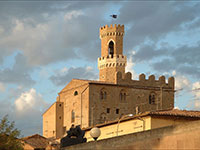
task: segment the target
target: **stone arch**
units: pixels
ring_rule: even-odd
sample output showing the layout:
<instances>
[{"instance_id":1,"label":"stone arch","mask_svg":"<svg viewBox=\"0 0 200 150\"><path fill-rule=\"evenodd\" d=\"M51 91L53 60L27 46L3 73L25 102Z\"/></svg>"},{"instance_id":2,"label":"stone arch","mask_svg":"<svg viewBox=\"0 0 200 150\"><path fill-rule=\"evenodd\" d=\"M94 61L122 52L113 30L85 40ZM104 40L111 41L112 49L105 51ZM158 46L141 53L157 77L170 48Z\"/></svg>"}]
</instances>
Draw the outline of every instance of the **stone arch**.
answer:
<instances>
[{"instance_id":1,"label":"stone arch","mask_svg":"<svg viewBox=\"0 0 200 150\"><path fill-rule=\"evenodd\" d=\"M109 56L110 54L113 59L114 51L114 42L111 40L108 45L109 54Z\"/></svg>"},{"instance_id":2,"label":"stone arch","mask_svg":"<svg viewBox=\"0 0 200 150\"><path fill-rule=\"evenodd\" d=\"M75 91L74 94L74 96L78 95L78 91Z\"/></svg>"},{"instance_id":3,"label":"stone arch","mask_svg":"<svg viewBox=\"0 0 200 150\"><path fill-rule=\"evenodd\" d=\"M127 93L125 89L121 89L119 97L120 98L120 102L126 102L127 97Z\"/></svg>"},{"instance_id":4,"label":"stone arch","mask_svg":"<svg viewBox=\"0 0 200 150\"><path fill-rule=\"evenodd\" d=\"M100 100L106 100L107 98L107 92L105 88L102 88L100 91Z\"/></svg>"}]
</instances>

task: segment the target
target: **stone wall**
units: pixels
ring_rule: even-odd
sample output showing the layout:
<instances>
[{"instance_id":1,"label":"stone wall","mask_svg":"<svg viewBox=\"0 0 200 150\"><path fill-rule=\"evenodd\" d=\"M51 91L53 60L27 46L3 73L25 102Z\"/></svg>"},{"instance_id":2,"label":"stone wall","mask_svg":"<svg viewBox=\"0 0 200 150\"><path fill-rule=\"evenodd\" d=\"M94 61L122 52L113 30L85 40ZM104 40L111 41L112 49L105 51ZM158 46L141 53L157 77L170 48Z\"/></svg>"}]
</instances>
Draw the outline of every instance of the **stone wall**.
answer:
<instances>
[{"instance_id":1,"label":"stone wall","mask_svg":"<svg viewBox=\"0 0 200 150\"><path fill-rule=\"evenodd\" d=\"M156 149L160 150L167 149L200 149L200 143L199 145L200 137L200 121L192 121L194 122L189 122L181 124L182 125L170 126L151 130L138 133L130 134L103 140L95 141L87 143L76 145L61 149L63 150L80 149L94 150L95 149L128 149L132 150L137 149L149 149L147 150Z\"/></svg>"},{"instance_id":2,"label":"stone wall","mask_svg":"<svg viewBox=\"0 0 200 150\"><path fill-rule=\"evenodd\" d=\"M151 86L147 84L147 86L143 85L133 86L128 85L96 84L90 84L90 93L89 91L90 97L90 104L89 108L90 120L90 126L95 124L104 123L105 121L109 121L117 119L121 116L127 114L135 114L147 111L161 110L166 109L172 109L174 106L174 91L170 89L169 90L165 89L163 90L158 87L154 85ZM151 104L149 102L149 95L153 93L155 96L155 103ZM101 96L101 91L105 92L106 93L106 97L102 99Z\"/></svg>"},{"instance_id":3,"label":"stone wall","mask_svg":"<svg viewBox=\"0 0 200 150\"><path fill-rule=\"evenodd\" d=\"M64 114L63 127L67 130L70 128L72 124L77 125L82 125L82 127L87 127L89 126L88 121L89 112L88 114L89 107L88 109L89 103L89 85L87 81L81 80L83 81L74 79L59 93L59 101L64 103L63 104ZM72 111L74 115L74 120L72 120ZM61 125L60 127L62 127Z\"/></svg>"}]
</instances>

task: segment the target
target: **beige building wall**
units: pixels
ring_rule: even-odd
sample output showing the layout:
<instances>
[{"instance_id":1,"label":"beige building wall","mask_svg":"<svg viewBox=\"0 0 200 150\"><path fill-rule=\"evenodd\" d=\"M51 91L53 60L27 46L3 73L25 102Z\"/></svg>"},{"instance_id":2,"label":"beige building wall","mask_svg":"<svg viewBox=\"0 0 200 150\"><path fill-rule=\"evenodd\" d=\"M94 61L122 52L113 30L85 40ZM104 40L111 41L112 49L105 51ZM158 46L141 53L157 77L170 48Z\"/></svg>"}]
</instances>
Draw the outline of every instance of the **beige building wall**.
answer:
<instances>
[{"instance_id":1,"label":"beige building wall","mask_svg":"<svg viewBox=\"0 0 200 150\"><path fill-rule=\"evenodd\" d=\"M89 115L88 109L89 103L89 86L88 82L77 80L72 80L59 94L60 99L58 100L61 102L63 102L64 106L64 116L63 125L64 129L68 130L71 126L72 124L77 125L82 125L82 127L88 127L89 125L89 119L88 115Z\"/></svg>"},{"instance_id":2,"label":"beige building wall","mask_svg":"<svg viewBox=\"0 0 200 150\"><path fill-rule=\"evenodd\" d=\"M43 136L46 137L54 137L56 136L55 131L56 133L56 101L55 103L51 105L49 109L43 114Z\"/></svg>"},{"instance_id":3,"label":"beige building wall","mask_svg":"<svg viewBox=\"0 0 200 150\"><path fill-rule=\"evenodd\" d=\"M200 143L199 145L200 135L200 121L192 121L185 123L179 124L175 126L169 126L146 131L145 132L141 132L129 134L122 136L111 138L110 138L103 140L98 140L95 142L90 142L82 144L79 144L67 147L62 149L63 150L85 149L89 150L116 149L125 149L134 150L139 149L152 150L156 149L157 150L195 150L200 149Z\"/></svg>"},{"instance_id":4,"label":"beige building wall","mask_svg":"<svg viewBox=\"0 0 200 150\"><path fill-rule=\"evenodd\" d=\"M190 119L186 118L183 118L179 117L178 119L173 117L152 117L151 120L151 125L152 129L157 128L159 128L167 126L182 124L188 122L193 121L198 119L188 118Z\"/></svg>"},{"instance_id":5,"label":"beige building wall","mask_svg":"<svg viewBox=\"0 0 200 150\"><path fill-rule=\"evenodd\" d=\"M151 128L151 117L142 117L144 118L134 119L130 120L117 123L112 124L99 127L101 131L101 134L98 140L109 138L116 137L114 136L119 136L136 132L142 132L140 131L150 130ZM94 140L90 135L90 130L87 130L85 134L86 139L87 137L87 142L94 141Z\"/></svg>"},{"instance_id":6,"label":"beige building wall","mask_svg":"<svg viewBox=\"0 0 200 150\"><path fill-rule=\"evenodd\" d=\"M119 122L112 123L105 125L99 125L99 129L101 130L101 134L99 138L97 139L99 140L116 137L117 136L125 135L138 132L160 128L168 126L177 125L183 124L191 121L195 121L199 119L191 118L187 118L181 117L183 118L177 117L163 117L165 116L159 117L145 116L143 117L138 117L131 119ZM85 137L87 138L87 142L94 141L90 134L90 129L86 129Z\"/></svg>"},{"instance_id":7,"label":"beige building wall","mask_svg":"<svg viewBox=\"0 0 200 150\"><path fill-rule=\"evenodd\" d=\"M43 115L43 136L47 138L49 138L53 137L58 138L62 136L64 132L63 129L63 103L61 102L55 102Z\"/></svg>"},{"instance_id":8,"label":"beige building wall","mask_svg":"<svg viewBox=\"0 0 200 150\"><path fill-rule=\"evenodd\" d=\"M63 125L64 116L63 112L64 114L63 105L64 105L63 102L56 102L56 115L55 113L56 117L56 131L55 129L56 133L56 138L58 138L62 137L65 131L64 132Z\"/></svg>"}]
</instances>

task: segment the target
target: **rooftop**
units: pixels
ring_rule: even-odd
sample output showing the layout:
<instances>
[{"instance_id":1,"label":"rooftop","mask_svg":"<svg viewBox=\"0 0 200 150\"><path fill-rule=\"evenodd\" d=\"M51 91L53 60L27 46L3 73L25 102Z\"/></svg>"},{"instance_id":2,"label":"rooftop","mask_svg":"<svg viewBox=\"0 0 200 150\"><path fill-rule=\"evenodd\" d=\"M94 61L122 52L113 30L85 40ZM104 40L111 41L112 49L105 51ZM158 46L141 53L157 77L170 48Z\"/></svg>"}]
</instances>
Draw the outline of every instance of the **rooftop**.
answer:
<instances>
[{"instance_id":1,"label":"rooftop","mask_svg":"<svg viewBox=\"0 0 200 150\"><path fill-rule=\"evenodd\" d=\"M152 111L146 112L136 115L130 117L126 117L120 120L121 122L130 120L140 117L150 116L155 117L174 117L178 118L193 119L200 119L200 111L183 110L176 109L172 109L170 110L166 110ZM97 127L101 127L117 123L118 121L119 120L115 120L113 121L109 121L102 124L99 124L95 126ZM84 130L89 130L94 127L90 126L92 127L85 128Z\"/></svg>"},{"instance_id":2,"label":"rooftop","mask_svg":"<svg viewBox=\"0 0 200 150\"><path fill-rule=\"evenodd\" d=\"M38 134L33 134L35 135L25 137L20 139L25 142L25 143L30 145L34 148L46 148L47 147L49 143L48 139Z\"/></svg>"}]
</instances>

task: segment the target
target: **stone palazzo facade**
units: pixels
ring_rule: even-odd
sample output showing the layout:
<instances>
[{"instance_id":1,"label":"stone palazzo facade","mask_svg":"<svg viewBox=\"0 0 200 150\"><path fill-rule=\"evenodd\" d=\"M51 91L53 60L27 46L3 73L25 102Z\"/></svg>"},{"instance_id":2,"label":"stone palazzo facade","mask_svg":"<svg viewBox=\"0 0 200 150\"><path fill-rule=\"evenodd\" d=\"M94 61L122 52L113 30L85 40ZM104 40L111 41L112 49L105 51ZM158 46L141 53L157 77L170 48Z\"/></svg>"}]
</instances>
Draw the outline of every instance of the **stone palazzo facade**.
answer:
<instances>
[{"instance_id":1,"label":"stone palazzo facade","mask_svg":"<svg viewBox=\"0 0 200 150\"><path fill-rule=\"evenodd\" d=\"M61 138L71 126L72 124L79 125L83 128L85 128L110 121L118 119L122 116L128 114L139 114L148 111L165 110L174 108L174 78L170 77L167 81L164 76L160 76L158 80L156 80L154 75L150 75L147 79L144 74L139 74L139 80L132 80L132 74L129 72L125 72L125 68L127 63L126 56L123 55L123 47L124 25L113 25L100 27L101 51L101 57L98 58L99 77L98 81L90 80L73 79L59 92L55 103L54 103L43 113L43 136L50 138Z\"/></svg>"}]
</instances>

